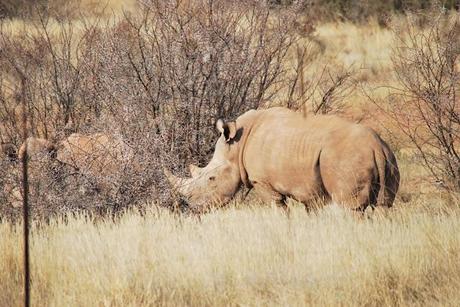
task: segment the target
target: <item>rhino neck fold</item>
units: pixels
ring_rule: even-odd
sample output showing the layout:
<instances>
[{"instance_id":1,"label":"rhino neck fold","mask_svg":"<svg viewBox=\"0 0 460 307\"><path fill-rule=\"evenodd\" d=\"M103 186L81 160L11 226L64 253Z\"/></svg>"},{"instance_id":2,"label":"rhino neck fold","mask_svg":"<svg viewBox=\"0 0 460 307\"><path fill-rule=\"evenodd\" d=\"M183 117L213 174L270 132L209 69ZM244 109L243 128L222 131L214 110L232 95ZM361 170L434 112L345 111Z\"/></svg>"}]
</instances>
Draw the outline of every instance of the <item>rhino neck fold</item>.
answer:
<instances>
[{"instance_id":1,"label":"rhino neck fold","mask_svg":"<svg viewBox=\"0 0 460 307\"><path fill-rule=\"evenodd\" d=\"M247 112L244 118L240 117L237 121L237 125L243 127L243 134L240 141L239 147L238 160L238 164L240 176L240 179L244 186L248 188L252 188L252 185L249 179L246 166L244 163L245 150L247 142L250 138L251 132L253 130L255 119L256 121L256 116L258 112L252 110Z\"/></svg>"}]
</instances>

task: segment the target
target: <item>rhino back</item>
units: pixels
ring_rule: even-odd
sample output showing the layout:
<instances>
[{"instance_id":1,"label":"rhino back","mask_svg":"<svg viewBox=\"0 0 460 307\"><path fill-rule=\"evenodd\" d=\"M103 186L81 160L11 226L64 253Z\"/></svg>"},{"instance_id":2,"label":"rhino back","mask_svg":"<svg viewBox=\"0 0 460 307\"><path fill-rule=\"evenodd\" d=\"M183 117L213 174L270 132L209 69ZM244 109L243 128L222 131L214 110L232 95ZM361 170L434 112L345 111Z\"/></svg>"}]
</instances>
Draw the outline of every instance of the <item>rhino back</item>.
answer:
<instances>
[{"instance_id":1,"label":"rhino back","mask_svg":"<svg viewBox=\"0 0 460 307\"><path fill-rule=\"evenodd\" d=\"M368 181L370 176L374 176L374 157L372 152L375 146L379 146L379 139L371 129L346 121L335 116L312 116L305 118L300 114L285 109L277 108L266 110L255 122L245 148L243 163L251 182L263 182L270 185L279 193L293 197L301 201L306 201L329 194L333 191L346 190L351 188L343 186L349 184L350 176L359 177L359 180Z\"/></svg>"},{"instance_id":2,"label":"rhino back","mask_svg":"<svg viewBox=\"0 0 460 307\"><path fill-rule=\"evenodd\" d=\"M83 171L92 173L95 175L100 175L104 176L112 174L119 171L121 160L122 162L125 149L122 141L110 136L100 133L89 135L83 135L75 133L62 142L57 156L60 161L73 166Z\"/></svg>"}]
</instances>

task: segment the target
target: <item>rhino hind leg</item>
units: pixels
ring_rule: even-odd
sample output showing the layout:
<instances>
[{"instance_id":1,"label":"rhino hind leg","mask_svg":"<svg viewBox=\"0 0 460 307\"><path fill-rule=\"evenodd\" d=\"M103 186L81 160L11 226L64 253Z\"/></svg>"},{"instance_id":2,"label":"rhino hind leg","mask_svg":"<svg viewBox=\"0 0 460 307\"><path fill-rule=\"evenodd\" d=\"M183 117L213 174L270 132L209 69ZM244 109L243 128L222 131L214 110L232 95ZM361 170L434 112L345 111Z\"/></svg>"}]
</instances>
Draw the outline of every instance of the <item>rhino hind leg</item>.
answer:
<instances>
[{"instance_id":1,"label":"rhino hind leg","mask_svg":"<svg viewBox=\"0 0 460 307\"><path fill-rule=\"evenodd\" d=\"M342 187L342 189L336 193L332 193L333 202L350 209L358 213L363 213L369 206L374 207L376 203L376 195L375 186L372 181L368 181L368 182L360 184L356 184L348 189Z\"/></svg>"}]
</instances>

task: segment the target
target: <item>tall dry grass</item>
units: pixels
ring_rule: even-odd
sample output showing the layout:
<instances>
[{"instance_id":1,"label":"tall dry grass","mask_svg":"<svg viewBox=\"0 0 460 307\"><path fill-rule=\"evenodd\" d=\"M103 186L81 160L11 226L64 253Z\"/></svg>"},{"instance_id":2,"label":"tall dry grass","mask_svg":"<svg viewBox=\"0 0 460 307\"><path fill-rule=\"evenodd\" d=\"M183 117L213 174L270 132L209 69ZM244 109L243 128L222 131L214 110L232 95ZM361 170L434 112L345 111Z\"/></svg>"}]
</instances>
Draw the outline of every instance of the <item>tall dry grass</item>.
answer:
<instances>
[{"instance_id":1,"label":"tall dry grass","mask_svg":"<svg viewBox=\"0 0 460 307\"><path fill-rule=\"evenodd\" d=\"M52 220L48 225L34 225L32 232L32 305L37 306L139 306L174 305L212 306L227 305L367 305L371 306L396 305L458 306L460 302L460 210L423 201L397 205L390 217L375 217L359 220L332 206L309 216L301 207L294 207L289 218L277 208L262 207L244 208L233 207L203 216L200 220L194 217L178 216L164 210L150 210L144 217L135 212L127 212L116 222L108 220L96 221L80 216ZM0 306L20 306L22 297L22 270L21 227L0 223Z\"/></svg>"},{"instance_id":2,"label":"tall dry grass","mask_svg":"<svg viewBox=\"0 0 460 307\"><path fill-rule=\"evenodd\" d=\"M460 210L448 195L434 187L413 151L385 136L399 156L402 184L395 210L386 217L374 216L370 219L358 220L336 208L328 208L310 215L301 208L294 208L289 219L279 209L256 206L247 208L241 204L206 215L201 218L174 215L165 209L152 209L143 215L134 211L127 212L118 220L94 220L79 214L53 219L47 224L35 224L32 231L32 305L39 306L240 305L419 305L460 306ZM328 23L317 25L316 30L299 42L313 45L317 52L305 68L305 83L311 85L326 64L335 73L335 69L354 69L353 79L358 83L367 83L372 94L384 99L395 80L391 62L391 51L394 33L372 21L368 24ZM0 226L0 306L20 306L22 302L22 225L1 221ZM369 105L369 98L357 89L343 99L353 116L360 119L362 113L373 113L368 125L377 128L379 117ZM29 21L12 20L4 25L13 33L32 28ZM294 52L284 65L294 66L297 59ZM83 25L76 20L76 36L80 35ZM109 8L116 8L122 1L111 1ZM50 29L57 32L54 20L50 20ZM285 103L282 95L275 103ZM91 7L93 0L82 1ZM114 14L114 25L119 18Z\"/></svg>"}]
</instances>

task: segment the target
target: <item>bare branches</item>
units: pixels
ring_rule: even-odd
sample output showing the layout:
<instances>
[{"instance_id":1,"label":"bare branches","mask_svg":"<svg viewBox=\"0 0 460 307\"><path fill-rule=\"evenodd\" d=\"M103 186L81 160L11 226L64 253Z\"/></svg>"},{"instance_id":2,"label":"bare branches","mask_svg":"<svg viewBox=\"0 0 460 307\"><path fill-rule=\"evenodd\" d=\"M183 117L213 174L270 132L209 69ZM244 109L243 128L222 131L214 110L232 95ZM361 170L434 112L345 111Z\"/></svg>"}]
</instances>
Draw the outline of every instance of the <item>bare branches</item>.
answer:
<instances>
[{"instance_id":1,"label":"bare branches","mask_svg":"<svg viewBox=\"0 0 460 307\"><path fill-rule=\"evenodd\" d=\"M184 172L189 162L204 163L212 153L215 140L214 123L218 117L233 118L249 109L258 107L277 93L280 82L286 78L284 61L290 47L295 40L292 29L294 18L289 11L273 14L264 3L256 1L195 0L191 1L152 1L142 1L142 10L135 14L126 14L120 20L104 23L99 20L54 20L39 14L33 25L33 31L21 31L17 34L0 31L0 63L6 63L0 75L0 110L2 141L20 146L17 124L18 113L15 107L14 93L19 91L18 78L14 73L16 66L27 75L27 111L29 134L50 139L60 144L71 131L87 135L99 132L118 137L129 148L130 158L123 161L122 170L109 175L86 174L80 169L69 168L64 164L36 164L37 173L31 175L32 196L36 204L48 208L52 203L60 208L71 207L75 209L107 207L121 209L147 199L167 205L172 204L168 187L160 171L163 164L175 165ZM97 188L102 183L108 187L105 192ZM11 178L6 182L14 187L15 179Z\"/></svg>"},{"instance_id":2,"label":"bare branches","mask_svg":"<svg viewBox=\"0 0 460 307\"><path fill-rule=\"evenodd\" d=\"M352 75L352 71L345 71L336 75L328 74L329 85L323 89L323 94L320 102L315 106L314 111L315 114L325 114L340 110L344 107L343 103L343 99L351 93L354 87L354 83L350 82Z\"/></svg>"},{"instance_id":3,"label":"bare branches","mask_svg":"<svg viewBox=\"0 0 460 307\"><path fill-rule=\"evenodd\" d=\"M353 79L354 72L351 68L347 69L332 69L327 65L316 71L314 75L306 77L305 72L313 59L317 56L318 50L311 44L304 44L296 47L296 63L293 69L293 77L286 82L288 85L288 97L286 103L286 107L302 111L305 115L309 113L316 114L339 113L343 111L345 107L344 101L346 97L352 93L355 87L355 83Z\"/></svg>"},{"instance_id":4,"label":"bare branches","mask_svg":"<svg viewBox=\"0 0 460 307\"><path fill-rule=\"evenodd\" d=\"M460 21L458 15L447 15L442 12L429 22L425 30L417 30L416 25L416 16L411 15L403 25L403 31L398 32L397 48L394 49L392 60L395 68L396 76L401 86L400 93L390 98L393 102L387 112L412 143L418 151L426 168L430 171L434 178L446 188L460 190L460 102L458 97L460 89L460 74L459 70L460 48Z\"/></svg>"}]
</instances>

